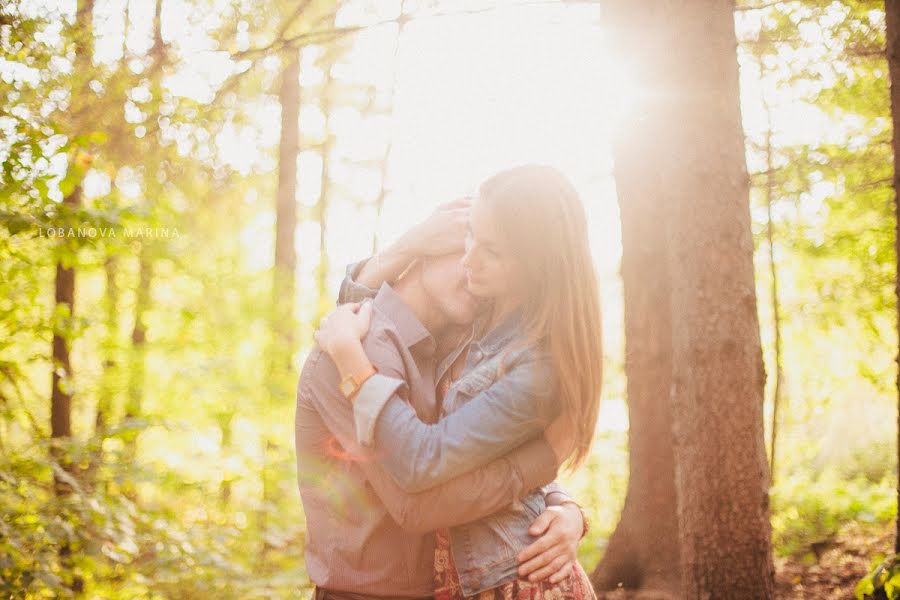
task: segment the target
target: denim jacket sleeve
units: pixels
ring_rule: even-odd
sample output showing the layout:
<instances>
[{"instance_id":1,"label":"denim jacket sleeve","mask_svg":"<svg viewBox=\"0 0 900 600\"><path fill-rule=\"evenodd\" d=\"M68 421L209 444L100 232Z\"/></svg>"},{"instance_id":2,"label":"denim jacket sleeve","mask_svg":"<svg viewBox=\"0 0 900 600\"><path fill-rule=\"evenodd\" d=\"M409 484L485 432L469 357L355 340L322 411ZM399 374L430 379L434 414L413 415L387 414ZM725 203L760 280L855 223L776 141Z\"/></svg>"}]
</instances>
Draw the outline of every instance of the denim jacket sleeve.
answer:
<instances>
[{"instance_id":1,"label":"denim jacket sleeve","mask_svg":"<svg viewBox=\"0 0 900 600\"><path fill-rule=\"evenodd\" d=\"M427 489L484 464L542 433L547 424L558 414L559 408L556 398L558 386L547 358L530 353L503 376L436 424L423 423L412 408L396 394L388 398L375 423L374 442L376 453L385 468L404 490L414 492Z\"/></svg>"},{"instance_id":2,"label":"denim jacket sleeve","mask_svg":"<svg viewBox=\"0 0 900 600\"><path fill-rule=\"evenodd\" d=\"M356 280L361 270L371 257L347 266L345 276L341 283L337 301L337 305L353 302L359 302L367 298L374 298L377 294L378 290L359 284Z\"/></svg>"}]
</instances>

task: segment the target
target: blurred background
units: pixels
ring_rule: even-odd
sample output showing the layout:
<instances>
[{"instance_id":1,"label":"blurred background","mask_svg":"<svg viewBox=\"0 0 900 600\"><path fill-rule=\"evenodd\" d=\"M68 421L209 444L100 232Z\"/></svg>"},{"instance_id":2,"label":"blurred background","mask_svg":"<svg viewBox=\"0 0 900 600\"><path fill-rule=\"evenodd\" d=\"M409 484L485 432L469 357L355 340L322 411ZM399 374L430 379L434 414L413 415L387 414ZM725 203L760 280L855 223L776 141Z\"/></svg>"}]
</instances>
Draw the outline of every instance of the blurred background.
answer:
<instances>
[{"instance_id":1,"label":"blurred background","mask_svg":"<svg viewBox=\"0 0 900 600\"><path fill-rule=\"evenodd\" d=\"M303 568L304 520L296 484L292 428L296 380L319 319L333 307L345 266L390 243L441 203L475 191L480 181L499 169L525 162L553 163L571 178L585 203L602 293L606 384L593 457L586 468L561 480L585 506L593 522L580 554L588 571L600 559L624 502L628 471L619 218L610 145L651 83L634 79L629 57L613 44L603 2L520 0L280 0L3 0L0 4L0 510L0 587L5 597L205 598L287 597L309 584ZM735 15L753 224L758 301L766 372L765 433L773 466L772 515L776 563L794 582L834 547L866 548L889 533L896 513L896 348L891 131L882 3L860 0L792 1L738 5Z\"/></svg>"}]
</instances>

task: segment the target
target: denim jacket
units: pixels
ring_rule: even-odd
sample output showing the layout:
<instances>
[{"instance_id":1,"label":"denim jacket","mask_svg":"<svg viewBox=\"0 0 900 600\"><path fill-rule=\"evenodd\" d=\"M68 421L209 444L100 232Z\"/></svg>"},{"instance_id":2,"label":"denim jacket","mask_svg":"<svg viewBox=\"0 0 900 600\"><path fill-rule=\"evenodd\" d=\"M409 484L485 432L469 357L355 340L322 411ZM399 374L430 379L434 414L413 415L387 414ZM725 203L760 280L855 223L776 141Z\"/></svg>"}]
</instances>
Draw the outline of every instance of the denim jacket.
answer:
<instances>
[{"instance_id":1,"label":"denim jacket","mask_svg":"<svg viewBox=\"0 0 900 600\"><path fill-rule=\"evenodd\" d=\"M441 361L437 373L438 381L468 344L469 351L463 373L452 386L442 402L440 422L432 425L421 422L411 407L398 396L384 393L396 387L378 379L392 379L378 374L368 379L357 396L354 409L360 444L371 445L377 438L380 458L384 467L406 491L414 492L437 485L507 453L524 442L541 435L545 427L558 413L558 381L546 351L533 346L519 347L516 343L521 333L521 311L514 311L479 341L470 339ZM531 491L507 508L482 519L450 528L451 548L464 595L470 596L517 578L517 553L537 539L528 533L530 526L546 507L545 496L549 491L546 486ZM368 288L354 283L353 278L362 263L348 266L338 302L357 301L369 295ZM472 330L478 330L486 317L480 315ZM497 372L502 358L506 373L501 378Z\"/></svg>"}]
</instances>

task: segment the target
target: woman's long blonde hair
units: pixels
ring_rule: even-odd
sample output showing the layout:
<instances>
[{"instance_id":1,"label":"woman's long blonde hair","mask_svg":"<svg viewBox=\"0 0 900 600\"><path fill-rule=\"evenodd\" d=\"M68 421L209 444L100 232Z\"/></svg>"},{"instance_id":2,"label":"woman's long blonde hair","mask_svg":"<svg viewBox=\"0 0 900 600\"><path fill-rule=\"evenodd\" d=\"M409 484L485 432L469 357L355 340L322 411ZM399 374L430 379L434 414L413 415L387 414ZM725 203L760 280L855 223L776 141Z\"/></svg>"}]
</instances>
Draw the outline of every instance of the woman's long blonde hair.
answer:
<instances>
[{"instance_id":1,"label":"woman's long blonde hair","mask_svg":"<svg viewBox=\"0 0 900 600\"><path fill-rule=\"evenodd\" d=\"M523 307L526 343L538 343L549 351L560 383L560 410L575 438L570 465L573 469L582 464L590 452L598 417L602 380L602 327L598 282L590 250L584 207L575 188L561 172L549 165L527 164L502 171L485 180L479 187L479 201L489 208L506 243L521 264L528 287Z\"/></svg>"}]
</instances>

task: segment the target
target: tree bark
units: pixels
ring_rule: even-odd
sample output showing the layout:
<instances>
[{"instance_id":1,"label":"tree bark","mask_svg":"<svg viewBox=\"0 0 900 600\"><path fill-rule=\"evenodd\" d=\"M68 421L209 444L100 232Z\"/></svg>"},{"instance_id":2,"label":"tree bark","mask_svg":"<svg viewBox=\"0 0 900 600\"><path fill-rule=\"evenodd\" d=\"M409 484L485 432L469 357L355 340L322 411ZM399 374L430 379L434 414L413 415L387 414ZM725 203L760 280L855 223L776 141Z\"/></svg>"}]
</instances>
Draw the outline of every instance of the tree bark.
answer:
<instances>
[{"instance_id":1,"label":"tree bark","mask_svg":"<svg viewBox=\"0 0 900 600\"><path fill-rule=\"evenodd\" d=\"M62 382L64 378L69 379L72 374L69 342L71 322L74 315L75 285L75 270L71 267L65 267L61 261L56 264L55 289L55 301L58 313L65 314L65 322L61 328L55 323L52 344L52 357L53 363L51 401L51 438L71 438L72 433L71 422L71 413L72 395L69 387ZM80 184L62 201L69 206L76 207L80 205L82 192ZM56 478L56 495L64 495L71 491L66 483ZM58 456L65 469L70 467L63 453L59 451Z\"/></svg>"},{"instance_id":2,"label":"tree bark","mask_svg":"<svg viewBox=\"0 0 900 600\"><path fill-rule=\"evenodd\" d=\"M886 53L889 70L890 84L890 100L893 131L892 136L892 146L894 159L894 175L893 179L895 220L895 255L898 259L896 275L895 290L897 301L898 335L900 335L900 203L896 197L900 190L900 0L885 0L886 30ZM895 552L900 554L900 518L897 518L895 544ZM900 465L900 396L898 396L898 465ZM898 368L896 384L900 395L900 367ZM900 482L898 482L897 497L900 503ZM895 362L900 366L900 349Z\"/></svg>"},{"instance_id":3,"label":"tree bark","mask_svg":"<svg viewBox=\"0 0 900 600\"><path fill-rule=\"evenodd\" d=\"M273 276L272 321L271 325L272 341L269 353L269 384L277 388L286 370L291 369L290 358L293 337L293 316L296 262L295 239L297 220L297 158L299 147L300 75L299 50L293 49L283 55L286 63L282 73L279 92L281 108L281 127L279 149L278 183L276 201L276 232ZM266 534L268 526L267 512L274 499L274 486L270 472L277 445L270 435L263 434L263 458L260 476L262 484L262 503L258 515L263 544L260 557L263 561L271 548ZM269 394L269 407L274 408L274 392Z\"/></svg>"},{"instance_id":4,"label":"tree bark","mask_svg":"<svg viewBox=\"0 0 900 600\"><path fill-rule=\"evenodd\" d=\"M145 390L146 327L144 316L150 304L154 257L152 240L148 239L139 242L137 253L138 280L135 292L134 321L131 336L131 360L129 368L128 396L123 417L133 423L142 415ZM150 88L156 114L160 115L163 101L162 76L166 61L166 48L162 35L162 0L155 0L153 24L153 44L150 51L153 61L149 72ZM154 145L149 151L143 174L144 193L145 201L162 194L165 179L159 146ZM129 459L132 463L137 460L138 428L133 428L123 439ZM125 494L133 500L137 500L137 490L130 483L125 486Z\"/></svg>"},{"instance_id":5,"label":"tree bark","mask_svg":"<svg viewBox=\"0 0 900 600\"><path fill-rule=\"evenodd\" d=\"M668 183L655 169L655 164L667 158L656 140L665 115L659 111L634 111L627 114L627 125L619 130L613 140L614 170L622 229L622 253L621 274L623 280L628 414L629 478L623 511L603 557L590 576L597 592L613 590L619 587L637 591L645 598L677 598L680 590L679 550L671 418L668 398L672 380L671 314L668 310L671 284L668 270L665 222L657 214L660 199L667 193ZM635 60L636 75L653 81L660 36L667 24L664 20L648 20L645 15L646 7L637 8L623 3L610 6L609 17L616 47Z\"/></svg>"},{"instance_id":6,"label":"tree bark","mask_svg":"<svg viewBox=\"0 0 900 600\"><path fill-rule=\"evenodd\" d=\"M656 130L644 119L630 123L627 142L618 141L614 148L616 185L621 218L623 251L621 273L623 279L628 413L629 481L621 517L602 559L591 575L597 591L613 590L620 586L642 592L642 597L677 597L680 587L678 532L671 423L668 396L672 378L671 317L668 308L671 285L666 261L665 222L652 217L658 198L665 193L666 182L647 171L647 157L642 150L653 147Z\"/></svg>"},{"instance_id":7,"label":"tree bark","mask_svg":"<svg viewBox=\"0 0 900 600\"><path fill-rule=\"evenodd\" d=\"M60 323L54 318L52 345L52 364L50 410L51 438L59 440L72 438L71 420L72 394L70 388L64 384L64 379L69 379L72 375L69 340L71 336L71 325L74 314L75 292L75 271L73 267L66 266L61 259L56 266L54 293L56 312L64 314L64 323ZM73 29L75 38L75 71L83 76L93 67L93 0L79 0ZM82 187L79 183L62 201L67 208L78 208L82 201ZM57 476L54 480L56 495L70 494L70 486ZM56 458L64 469L71 471L71 465L59 446L54 444ZM81 123L74 123L76 130L81 127ZM70 169L79 167L70 163Z\"/></svg>"},{"instance_id":8,"label":"tree bark","mask_svg":"<svg viewBox=\"0 0 900 600\"><path fill-rule=\"evenodd\" d=\"M75 477L75 470L67 451L59 442L72 439L71 415L73 395L70 388L64 384L64 379L69 380L72 375L69 344L72 334L71 326L75 308L75 269L59 260L56 265L54 288L55 308L52 343L52 365L50 409L51 437L54 443L51 447L54 459L70 477ZM78 0L73 30L75 37L75 72L84 77L93 67L93 0ZM66 571L66 585L76 594L80 594L84 587L84 580L79 574L73 573L72 548L68 543L63 543L59 549L60 562ZM61 498L72 493L72 486L61 473L54 473L54 493ZM80 181L62 201L66 208L78 208L82 201L82 188ZM73 134L77 134L82 127L83 123L73 123ZM58 323L60 312L64 317L64 323ZM70 163L70 169L79 167Z\"/></svg>"},{"instance_id":9,"label":"tree bark","mask_svg":"<svg viewBox=\"0 0 900 600\"><path fill-rule=\"evenodd\" d=\"M297 219L297 158L299 146L300 72L298 51L294 51L286 56L287 64L283 70L279 96L281 107L281 130L279 148L278 182L276 204L275 265L273 300L276 305L284 309L285 299L291 299L290 306L293 306L296 262L295 238ZM282 335L292 333L283 330Z\"/></svg>"},{"instance_id":10,"label":"tree bark","mask_svg":"<svg viewBox=\"0 0 900 600\"><path fill-rule=\"evenodd\" d=\"M343 49L337 45L331 45L325 52L321 60L326 72L321 94L320 107L325 117L325 137L320 147L321 156L320 187L319 199L315 208L314 217L319 225L319 262L316 269L315 277L317 286L318 302L312 325L313 329L318 328L321 319L335 306L328 289L329 262L327 248L328 220L328 211L331 194L331 152L334 142L330 130L330 115L333 109L334 81L330 74L332 66L336 63Z\"/></svg>"},{"instance_id":11,"label":"tree bark","mask_svg":"<svg viewBox=\"0 0 900 600\"><path fill-rule=\"evenodd\" d=\"M648 546L648 534L633 533L637 507L656 516L671 514L671 505L653 508L638 490L672 476L665 461L652 466L641 453L642 433L666 427L651 420L653 411L642 408L656 397L669 399L678 547L662 546L669 556L680 556L680 598L764 599L773 597L774 581L768 502L769 475L763 429L764 377L754 281L748 181L745 163L732 2L669 1L661 3L645 0L611 5L612 12L623 21L614 25L621 53L634 63L624 65L639 85L639 97L631 100L614 150L623 226L623 277L626 294L626 336L633 461L628 503L606 558L593 579L599 584L615 583L615 579L603 579L604 569L632 574L631 584L644 588L654 575L668 581L665 570L657 574L643 572L638 551ZM665 451L655 446L651 455L660 461ZM660 220L656 229L640 221Z\"/></svg>"},{"instance_id":12,"label":"tree bark","mask_svg":"<svg viewBox=\"0 0 900 600\"><path fill-rule=\"evenodd\" d=\"M779 410L781 402L783 373L782 360L782 345L780 307L778 289L778 275L775 255L774 242L775 237L773 215L774 190L775 184L772 135L773 134L772 113L768 99L764 97L763 102L767 117L767 127L765 139L766 168L765 183L765 200L767 216L766 232L767 240L769 265L771 280L771 299L773 315L774 343L774 359L775 371L773 389L770 448L770 458L769 462L771 478L770 485L774 485L776 462L777 436L779 421ZM766 69L761 60L760 67L764 78Z\"/></svg>"},{"instance_id":13,"label":"tree bark","mask_svg":"<svg viewBox=\"0 0 900 600\"><path fill-rule=\"evenodd\" d=\"M667 89L663 101L671 112L658 140L666 149L667 159L659 168L670 186L664 202L668 233L673 339L673 383L671 397L675 449L683 596L687 598L772 599L774 583L769 502L770 473L766 457L762 411L765 377L760 340L753 263L754 248L750 223L749 190L740 105L733 1L704 2L686 0L666 3L671 44L664 56Z\"/></svg>"}]
</instances>

